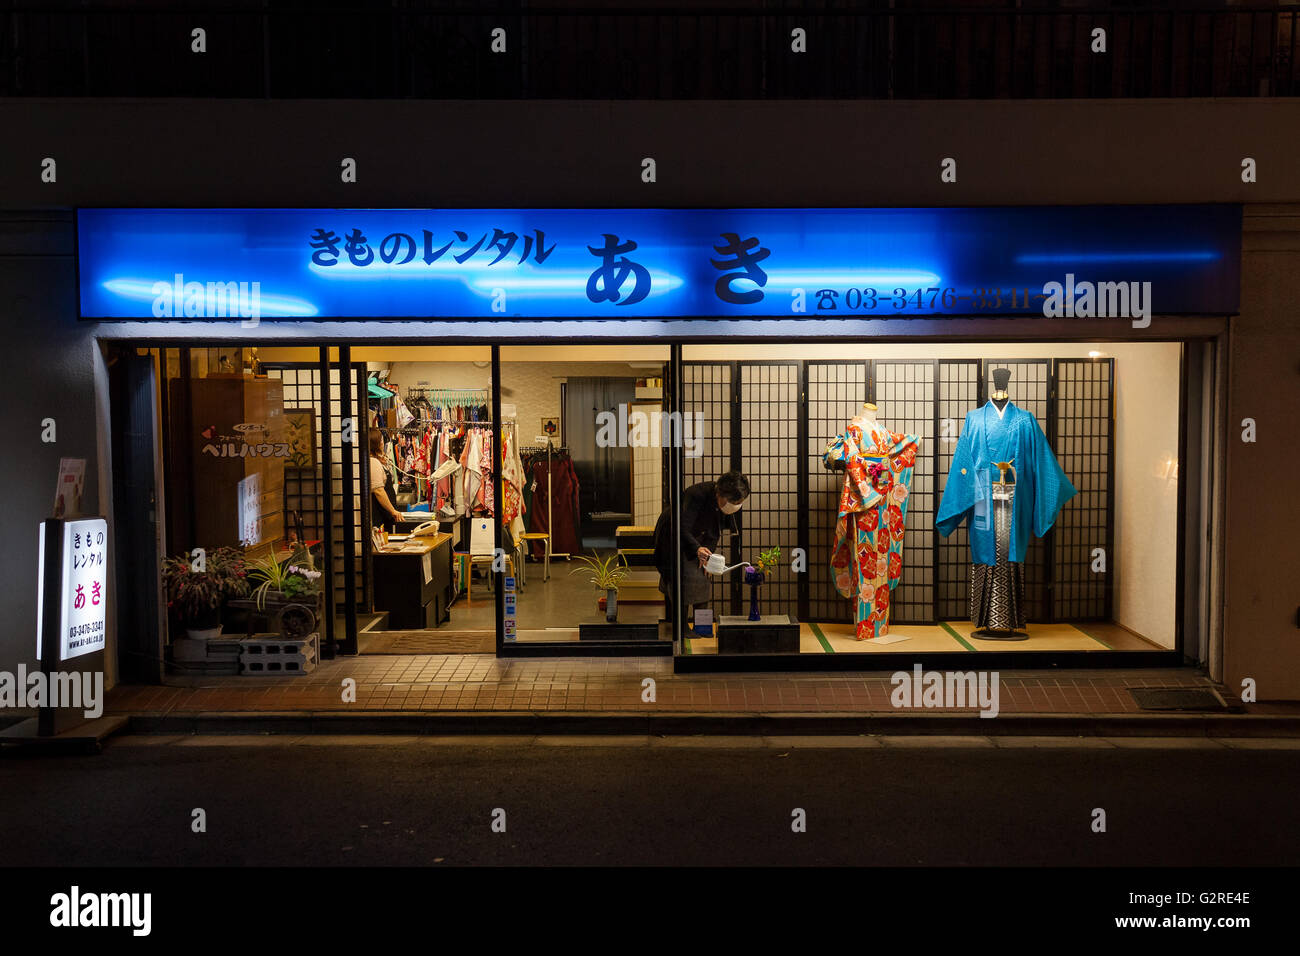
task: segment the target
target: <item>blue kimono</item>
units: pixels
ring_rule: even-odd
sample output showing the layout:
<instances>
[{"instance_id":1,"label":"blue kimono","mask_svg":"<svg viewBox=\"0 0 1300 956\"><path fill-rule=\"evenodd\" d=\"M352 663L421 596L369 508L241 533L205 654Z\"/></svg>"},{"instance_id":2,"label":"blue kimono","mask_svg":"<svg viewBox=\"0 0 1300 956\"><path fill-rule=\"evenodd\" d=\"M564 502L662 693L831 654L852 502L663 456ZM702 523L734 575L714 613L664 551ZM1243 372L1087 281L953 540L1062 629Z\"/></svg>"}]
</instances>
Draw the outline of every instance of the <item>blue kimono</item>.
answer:
<instances>
[{"instance_id":1,"label":"blue kimono","mask_svg":"<svg viewBox=\"0 0 1300 956\"><path fill-rule=\"evenodd\" d=\"M935 523L940 535L947 537L967 518L973 564L995 565L992 483L1000 477L995 462L1011 462L1015 472L1014 508L1007 560L1013 564L1025 561L1031 532L1041 539L1053 525L1061 508L1077 491L1061 469L1034 415L1008 402L1001 415L992 401L966 415Z\"/></svg>"}]
</instances>

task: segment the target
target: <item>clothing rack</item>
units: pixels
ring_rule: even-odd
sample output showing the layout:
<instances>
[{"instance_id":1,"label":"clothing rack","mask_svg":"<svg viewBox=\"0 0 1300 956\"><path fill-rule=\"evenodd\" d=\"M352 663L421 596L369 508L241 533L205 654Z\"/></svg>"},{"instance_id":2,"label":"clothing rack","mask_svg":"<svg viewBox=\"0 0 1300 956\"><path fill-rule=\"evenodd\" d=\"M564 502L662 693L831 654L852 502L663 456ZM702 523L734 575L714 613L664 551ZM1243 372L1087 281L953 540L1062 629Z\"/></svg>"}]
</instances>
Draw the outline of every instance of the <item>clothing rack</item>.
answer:
<instances>
[{"instance_id":1,"label":"clothing rack","mask_svg":"<svg viewBox=\"0 0 1300 956\"><path fill-rule=\"evenodd\" d=\"M419 387L408 387L405 391L405 398L413 399L420 398L436 405L483 404L485 396L489 396L491 391L489 387L456 389Z\"/></svg>"},{"instance_id":2,"label":"clothing rack","mask_svg":"<svg viewBox=\"0 0 1300 956\"><path fill-rule=\"evenodd\" d=\"M520 450L538 451L545 450L547 455L548 491L547 497L548 513L547 532L552 543L554 540L554 531L552 507L555 492L553 476L551 470L552 455L554 451L568 451L567 446L555 446L553 440L550 436L536 436L534 440L547 442L544 446L530 446L526 449ZM549 557L569 559L571 554L567 553L551 553Z\"/></svg>"},{"instance_id":3,"label":"clothing rack","mask_svg":"<svg viewBox=\"0 0 1300 956\"><path fill-rule=\"evenodd\" d=\"M392 433L410 433L421 432L432 425L458 425L491 427L494 423L488 420L452 419L441 418L443 419L422 419L420 425L397 426L392 427L384 426L378 426L381 431ZM513 423L506 422L502 424L507 427Z\"/></svg>"}]
</instances>

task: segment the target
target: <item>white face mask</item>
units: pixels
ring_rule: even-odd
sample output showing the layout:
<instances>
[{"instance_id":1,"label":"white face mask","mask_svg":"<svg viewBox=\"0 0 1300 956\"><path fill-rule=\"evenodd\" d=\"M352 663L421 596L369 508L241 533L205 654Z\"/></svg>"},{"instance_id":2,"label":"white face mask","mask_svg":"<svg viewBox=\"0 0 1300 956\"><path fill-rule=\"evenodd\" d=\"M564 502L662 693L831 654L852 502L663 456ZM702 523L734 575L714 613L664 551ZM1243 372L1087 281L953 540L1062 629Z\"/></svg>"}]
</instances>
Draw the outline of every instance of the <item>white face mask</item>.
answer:
<instances>
[{"instance_id":1,"label":"white face mask","mask_svg":"<svg viewBox=\"0 0 1300 956\"><path fill-rule=\"evenodd\" d=\"M724 502L721 506L721 510L724 514L731 515L741 510L743 503Z\"/></svg>"}]
</instances>

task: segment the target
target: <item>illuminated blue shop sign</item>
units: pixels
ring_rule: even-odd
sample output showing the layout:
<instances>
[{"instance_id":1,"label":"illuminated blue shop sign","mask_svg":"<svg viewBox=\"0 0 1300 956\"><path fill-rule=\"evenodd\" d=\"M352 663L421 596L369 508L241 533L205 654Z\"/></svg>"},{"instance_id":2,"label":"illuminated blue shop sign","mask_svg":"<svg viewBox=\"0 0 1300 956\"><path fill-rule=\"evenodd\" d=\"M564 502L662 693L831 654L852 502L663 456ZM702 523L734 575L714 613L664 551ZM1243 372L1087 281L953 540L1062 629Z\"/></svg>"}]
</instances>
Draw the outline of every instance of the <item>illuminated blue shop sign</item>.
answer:
<instances>
[{"instance_id":1,"label":"illuminated blue shop sign","mask_svg":"<svg viewBox=\"0 0 1300 956\"><path fill-rule=\"evenodd\" d=\"M1241 219L1239 206L1206 206L889 209L795 209L81 210L78 215L80 296L82 317L110 319L335 318L854 318L979 314L1044 314L1044 302L1064 315L1091 314L1081 291L1105 282L1142 295L1156 313L1233 313L1238 302Z\"/></svg>"}]
</instances>

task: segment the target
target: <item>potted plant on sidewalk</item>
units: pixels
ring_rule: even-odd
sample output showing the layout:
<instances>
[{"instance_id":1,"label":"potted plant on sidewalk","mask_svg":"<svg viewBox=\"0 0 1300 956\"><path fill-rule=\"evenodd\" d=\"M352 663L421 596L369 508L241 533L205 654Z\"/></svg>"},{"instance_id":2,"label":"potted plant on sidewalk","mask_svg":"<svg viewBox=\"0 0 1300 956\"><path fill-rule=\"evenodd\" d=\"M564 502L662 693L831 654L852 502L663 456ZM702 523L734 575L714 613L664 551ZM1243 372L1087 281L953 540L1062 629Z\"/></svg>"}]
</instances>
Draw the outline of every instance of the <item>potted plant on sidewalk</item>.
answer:
<instances>
[{"instance_id":1,"label":"potted plant on sidewalk","mask_svg":"<svg viewBox=\"0 0 1300 956\"><path fill-rule=\"evenodd\" d=\"M322 590L321 586L322 572L316 569L309 553L299 545L290 556L282 560L271 553L249 562L248 577L253 587L253 603L258 613L274 618L274 623L286 637L304 637L315 629L321 606Z\"/></svg>"},{"instance_id":2,"label":"potted plant on sidewalk","mask_svg":"<svg viewBox=\"0 0 1300 956\"><path fill-rule=\"evenodd\" d=\"M618 587L631 571L622 555L612 554L606 558L601 558L594 550L592 557L576 557L575 560L584 566L572 569L570 574L586 571L591 574L590 582L599 591L603 591L605 596L605 617L607 622L617 622L617 595Z\"/></svg>"},{"instance_id":3,"label":"potted plant on sidewalk","mask_svg":"<svg viewBox=\"0 0 1300 956\"><path fill-rule=\"evenodd\" d=\"M238 548L220 547L199 555L190 554L163 559L162 573L169 609L178 618L188 637L195 640L210 640L221 636L221 610L227 600L246 596L250 590L243 556Z\"/></svg>"},{"instance_id":4,"label":"potted plant on sidewalk","mask_svg":"<svg viewBox=\"0 0 1300 956\"><path fill-rule=\"evenodd\" d=\"M308 590L309 579L302 573L307 563L307 555L299 547L286 559L280 560L272 553L249 561L247 566L249 583L254 587L252 594L258 610L265 610L268 604L285 604L294 596L304 593ZM314 572L317 579L320 573Z\"/></svg>"},{"instance_id":5,"label":"potted plant on sidewalk","mask_svg":"<svg viewBox=\"0 0 1300 956\"><path fill-rule=\"evenodd\" d=\"M744 574L744 582L751 585L751 605L748 620L757 621L761 619L758 602L758 588L765 580L767 572L774 568L781 556L781 550L778 545L766 551L761 552L755 564L746 567Z\"/></svg>"}]
</instances>

